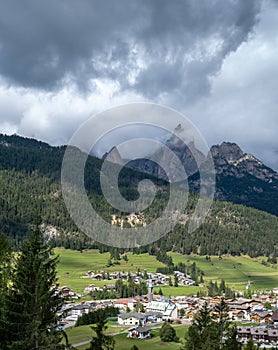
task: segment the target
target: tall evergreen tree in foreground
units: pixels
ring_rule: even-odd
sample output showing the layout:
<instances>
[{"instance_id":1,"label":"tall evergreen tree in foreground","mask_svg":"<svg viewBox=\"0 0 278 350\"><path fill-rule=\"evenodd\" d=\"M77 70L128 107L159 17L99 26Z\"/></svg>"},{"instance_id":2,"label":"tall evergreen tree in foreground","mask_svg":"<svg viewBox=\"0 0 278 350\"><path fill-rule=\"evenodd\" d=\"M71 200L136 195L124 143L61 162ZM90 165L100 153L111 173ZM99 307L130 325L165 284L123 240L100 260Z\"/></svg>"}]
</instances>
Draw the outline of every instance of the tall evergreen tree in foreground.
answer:
<instances>
[{"instance_id":1,"label":"tall evergreen tree in foreground","mask_svg":"<svg viewBox=\"0 0 278 350\"><path fill-rule=\"evenodd\" d=\"M12 281L12 285L7 295L5 303L5 310L6 332L8 339L6 345L3 349L15 350L46 349L64 349L63 345L59 344L62 337L61 332L57 329L59 319L57 313L63 302L61 297L53 286L57 282L56 271L57 257L53 258L50 249L44 242L42 234L38 227L27 238L22 245L18 256Z\"/></svg>"},{"instance_id":2,"label":"tall evergreen tree in foreground","mask_svg":"<svg viewBox=\"0 0 278 350\"><path fill-rule=\"evenodd\" d=\"M219 331L219 335L220 349L223 349L224 341L224 337L227 332L228 332L230 324L229 315L229 308L225 301L222 297L220 303L216 305L214 309L215 315L217 319Z\"/></svg>"},{"instance_id":3,"label":"tall evergreen tree in foreground","mask_svg":"<svg viewBox=\"0 0 278 350\"><path fill-rule=\"evenodd\" d=\"M90 347L86 349L89 350L113 350L115 345L115 342L112 336L106 335L105 336L104 332L107 328L107 324L106 326L107 321L103 318L101 318L96 325L95 325L91 327L95 334L92 338L91 342L90 343Z\"/></svg>"},{"instance_id":4,"label":"tall evergreen tree in foreground","mask_svg":"<svg viewBox=\"0 0 278 350\"><path fill-rule=\"evenodd\" d=\"M227 339L224 345L223 349L226 350L241 350L242 348L241 344L238 342L237 337L237 331L236 326L234 326L228 331L227 335Z\"/></svg>"},{"instance_id":5,"label":"tall evergreen tree in foreground","mask_svg":"<svg viewBox=\"0 0 278 350\"><path fill-rule=\"evenodd\" d=\"M191 326L189 328L186 343L182 346L182 350L214 350L219 350L219 329L216 323L213 319L209 308L206 302L204 305L196 315Z\"/></svg>"},{"instance_id":6,"label":"tall evergreen tree in foreground","mask_svg":"<svg viewBox=\"0 0 278 350\"><path fill-rule=\"evenodd\" d=\"M177 341L178 339L175 329L168 323L166 321L162 326L162 327L159 332L159 335L162 341L165 342L170 342Z\"/></svg>"},{"instance_id":7,"label":"tall evergreen tree in foreground","mask_svg":"<svg viewBox=\"0 0 278 350\"><path fill-rule=\"evenodd\" d=\"M255 345L254 341L251 339L247 342L246 347L245 349L248 350L258 350L259 348L259 347Z\"/></svg>"},{"instance_id":8,"label":"tall evergreen tree in foreground","mask_svg":"<svg viewBox=\"0 0 278 350\"><path fill-rule=\"evenodd\" d=\"M182 343L181 350L233 350L242 349L237 339L236 327L230 328L230 323L228 315L228 308L223 298L220 302L213 310L210 310L206 302L195 317L192 324L189 328L187 337Z\"/></svg>"}]
</instances>

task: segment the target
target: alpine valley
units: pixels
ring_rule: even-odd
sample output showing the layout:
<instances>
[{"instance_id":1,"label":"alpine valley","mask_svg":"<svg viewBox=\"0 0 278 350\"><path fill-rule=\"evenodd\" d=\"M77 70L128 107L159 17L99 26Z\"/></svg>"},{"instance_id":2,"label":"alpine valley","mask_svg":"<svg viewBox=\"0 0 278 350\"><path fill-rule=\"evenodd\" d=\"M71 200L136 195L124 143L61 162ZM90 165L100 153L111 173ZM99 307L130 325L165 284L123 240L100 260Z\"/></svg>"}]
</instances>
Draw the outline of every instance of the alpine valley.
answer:
<instances>
[{"instance_id":1,"label":"alpine valley","mask_svg":"<svg viewBox=\"0 0 278 350\"><path fill-rule=\"evenodd\" d=\"M202 255L230 254L234 255L247 254L251 256L263 256L276 257L278 248L277 243L278 221L278 174L266 166L253 155L244 153L237 144L228 142L212 146L211 151L216 171L216 185L215 200L205 221L194 234L189 234L187 228L188 222L198 199L199 177L195 157L206 158L198 150L191 152L187 146L179 147L174 139L168 139L167 144L179 156L188 172L189 176L190 195L187 205L179 223L166 237L148 246L135 248L139 252L157 253L158 250L179 252L185 254L196 253ZM18 136L0 135L0 229L11 241L15 249L20 244L39 214L42 221L42 227L46 235L51 241L53 246L61 246L74 249L95 248L105 251L111 249L91 240L79 231L66 210L61 193L60 176L60 169L66 146L54 147L39 141ZM169 185L165 177L158 167L144 159L131 163L121 170L119 178L119 190L128 200L138 197L137 183L146 177L150 179L161 189L149 209L140 214L144 221L148 222L155 218L163 209L167 201ZM126 220L128 214L115 211L102 195L99 180L100 171L103 160L89 155L86 165L85 174L85 185L89 199L100 215L110 222L112 215ZM121 163L121 156L115 146L105 157L113 163Z\"/></svg>"}]
</instances>

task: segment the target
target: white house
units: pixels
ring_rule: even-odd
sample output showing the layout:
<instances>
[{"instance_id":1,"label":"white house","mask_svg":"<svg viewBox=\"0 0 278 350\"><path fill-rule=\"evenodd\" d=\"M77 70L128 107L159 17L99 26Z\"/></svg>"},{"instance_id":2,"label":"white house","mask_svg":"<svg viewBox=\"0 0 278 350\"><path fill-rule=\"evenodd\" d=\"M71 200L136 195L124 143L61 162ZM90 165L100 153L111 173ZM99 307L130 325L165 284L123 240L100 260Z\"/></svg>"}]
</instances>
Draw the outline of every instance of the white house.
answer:
<instances>
[{"instance_id":1,"label":"white house","mask_svg":"<svg viewBox=\"0 0 278 350\"><path fill-rule=\"evenodd\" d=\"M98 291L99 289L99 287L97 287L93 284L89 284L91 285L85 287L84 292L86 293L95 292L93 291Z\"/></svg>"},{"instance_id":2,"label":"white house","mask_svg":"<svg viewBox=\"0 0 278 350\"><path fill-rule=\"evenodd\" d=\"M145 325L147 321L147 315L139 313L124 313L118 315L118 324L121 325L134 325L132 326L141 325Z\"/></svg>"},{"instance_id":3,"label":"white house","mask_svg":"<svg viewBox=\"0 0 278 350\"><path fill-rule=\"evenodd\" d=\"M90 312L92 308L92 306L88 304L81 304L74 306L72 309L71 313L73 316L77 316L78 317L82 316L82 315Z\"/></svg>"},{"instance_id":4,"label":"white house","mask_svg":"<svg viewBox=\"0 0 278 350\"><path fill-rule=\"evenodd\" d=\"M151 329L147 327L137 326L139 327L129 329L128 337L130 338L143 339L147 339L151 338L151 337L150 333Z\"/></svg>"}]
</instances>

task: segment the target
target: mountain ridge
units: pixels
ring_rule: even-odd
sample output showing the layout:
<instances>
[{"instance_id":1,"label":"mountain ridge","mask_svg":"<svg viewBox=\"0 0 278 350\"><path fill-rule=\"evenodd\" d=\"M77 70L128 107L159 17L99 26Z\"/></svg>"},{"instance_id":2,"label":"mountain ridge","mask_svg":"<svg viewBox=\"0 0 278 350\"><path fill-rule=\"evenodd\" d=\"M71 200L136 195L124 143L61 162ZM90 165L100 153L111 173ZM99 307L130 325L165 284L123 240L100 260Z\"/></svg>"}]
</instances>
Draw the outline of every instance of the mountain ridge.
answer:
<instances>
[{"instance_id":1,"label":"mountain ridge","mask_svg":"<svg viewBox=\"0 0 278 350\"><path fill-rule=\"evenodd\" d=\"M7 135L4 139L0 136L0 231L10 238L16 248L24 238L34 223L38 213L53 245L76 249L83 249L91 247L97 247L103 250L111 249L95 242L80 232L71 219L65 206L62 196L60 180L60 169L65 147L53 147L39 143L35 140L24 139L17 136L10 139ZM188 233L188 220L181 221L174 230L152 245L138 248L142 252L152 251L154 246L164 251L171 250L188 254L193 253L208 254L212 255L229 253L238 255L247 253L251 256L268 255L277 255L277 241L278 217L270 214L240 205L214 200L205 222L192 234ZM167 203L167 191L169 184L155 178L131 169L123 168L120 173L119 180L119 190L128 201L138 197L138 184L142 179L149 178L162 188L161 193L155 200L151 207L144 211L144 216L149 223L159 215ZM85 186L89 200L94 208L110 224L113 213L120 217L125 217L125 213L115 211L104 198L102 194L99 179L102 163L100 159L89 156L85 169ZM190 193L186 206L184 216L191 218L198 202L198 194ZM268 184L260 180L264 185Z\"/></svg>"},{"instance_id":2,"label":"mountain ridge","mask_svg":"<svg viewBox=\"0 0 278 350\"><path fill-rule=\"evenodd\" d=\"M225 141L220 144L211 146L210 151L214 163L216 180L215 198L224 201L229 201L233 203L246 205L278 215L278 173L264 164L252 154L246 153L234 142L227 142ZM206 156L196 148L192 141L188 146L184 144L174 135L166 142L166 146L177 155L181 161L188 176L189 188L198 192L200 188L200 178L197 163L201 164L206 161ZM140 159L129 162L126 166L168 181L167 175L159 165L147 159ZM162 149L155 154L159 164L165 164L168 168L172 168L164 161L164 151ZM120 156L119 152L115 146L113 152L117 151L118 158ZM171 177L175 180L175 169Z\"/></svg>"},{"instance_id":3,"label":"mountain ridge","mask_svg":"<svg viewBox=\"0 0 278 350\"><path fill-rule=\"evenodd\" d=\"M271 213L278 216L278 174L273 170L265 165L254 156L243 152L239 146L233 142L223 142L219 145L212 145L211 150L216 172L216 183L215 198L220 200L248 206ZM26 138L16 135L11 136L0 134L0 169L18 169L22 168L30 172L39 169L44 173L48 174L51 167L51 176L60 179L60 167L66 146L51 146L44 142L34 139ZM159 168L152 162L143 159L139 161L137 160L127 164L127 167L140 172L149 174L157 178L167 179L164 170ZM190 189L198 192L200 185L200 178L198 172L193 172L195 165L192 153L187 150L184 154L184 159L191 157L188 168L193 169L188 179ZM113 153L114 163L118 162L120 155L116 147L113 147ZM51 160L53 166L49 167L49 163L43 160L42 154L46 154ZM29 158L35 156L39 159L36 164L31 162ZM93 157L95 163L100 167L102 160ZM17 156L12 152L10 148L16 148ZM180 151L177 141L173 144ZM28 150L32 149L31 155ZM7 157L7 153L11 154ZM106 156L109 156L109 151Z\"/></svg>"}]
</instances>

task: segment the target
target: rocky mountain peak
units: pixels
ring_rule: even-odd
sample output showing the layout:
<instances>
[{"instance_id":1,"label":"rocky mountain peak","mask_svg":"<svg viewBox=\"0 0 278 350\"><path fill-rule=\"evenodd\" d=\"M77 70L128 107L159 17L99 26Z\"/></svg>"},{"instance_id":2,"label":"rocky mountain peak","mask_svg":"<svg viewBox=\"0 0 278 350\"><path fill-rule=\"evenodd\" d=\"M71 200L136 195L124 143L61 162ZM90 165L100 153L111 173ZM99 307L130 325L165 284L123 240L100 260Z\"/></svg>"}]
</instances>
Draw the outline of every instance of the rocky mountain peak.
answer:
<instances>
[{"instance_id":1,"label":"rocky mountain peak","mask_svg":"<svg viewBox=\"0 0 278 350\"><path fill-rule=\"evenodd\" d=\"M220 145L215 145L211 147L211 153L213 157L217 174L224 174L227 176L242 177L248 174L253 176L265 182L271 182L278 179L278 174L274 171L263 164L262 162L252 155L247 153L244 153L239 146L235 143L228 142L224 142Z\"/></svg>"},{"instance_id":2,"label":"rocky mountain peak","mask_svg":"<svg viewBox=\"0 0 278 350\"><path fill-rule=\"evenodd\" d=\"M215 145L211 147L211 151L213 158L217 158L219 157L226 160L228 163L232 163L238 161L244 154L244 153L239 146L235 143L228 142L224 142L220 144L222 145Z\"/></svg>"},{"instance_id":3,"label":"rocky mountain peak","mask_svg":"<svg viewBox=\"0 0 278 350\"><path fill-rule=\"evenodd\" d=\"M110 151L105 153L102 158L107 160L113 163L119 164L121 165L123 164L123 160L116 146L114 146Z\"/></svg>"}]
</instances>

